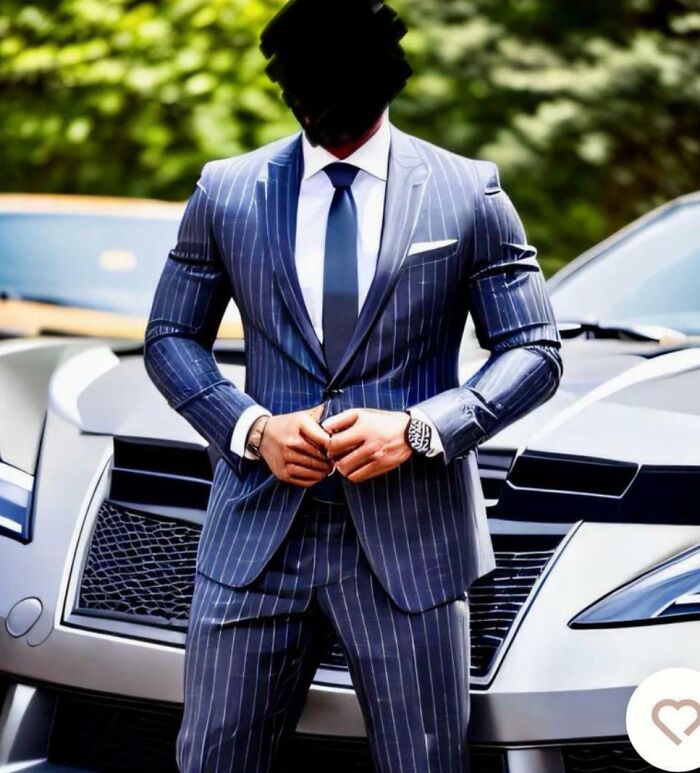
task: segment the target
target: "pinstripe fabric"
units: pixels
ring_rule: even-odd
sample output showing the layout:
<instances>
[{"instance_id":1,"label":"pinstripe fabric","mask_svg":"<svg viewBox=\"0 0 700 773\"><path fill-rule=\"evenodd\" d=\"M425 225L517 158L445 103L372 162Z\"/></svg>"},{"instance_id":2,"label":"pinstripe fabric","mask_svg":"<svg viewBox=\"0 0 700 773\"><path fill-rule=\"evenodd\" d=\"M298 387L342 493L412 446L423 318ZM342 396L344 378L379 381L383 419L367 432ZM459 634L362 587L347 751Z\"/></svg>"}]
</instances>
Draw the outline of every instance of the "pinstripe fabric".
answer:
<instances>
[{"instance_id":1,"label":"pinstripe fabric","mask_svg":"<svg viewBox=\"0 0 700 773\"><path fill-rule=\"evenodd\" d=\"M295 728L310 682L332 631L337 633L345 651L365 720L375 768L379 773L464 773L468 771L467 730L469 715L469 608L465 596L416 615L403 612L388 598L365 559L346 506L316 505L307 497L288 536L259 577L244 589L230 588L197 573L185 662L185 710L177 744L177 762L182 773L268 773L281 736Z\"/></svg>"},{"instance_id":2,"label":"pinstripe fabric","mask_svg":"<svg viewBox=\"0 0 700 773\"><path fill-rule=\"evenodd\" d=\"M257 578L290 529L304 491L276 480L264 464L239 457L229 447L233 426L244 409L256 402L276 414L310 408L323 400L329 386L343 391L326 401L326 417L355 406L400 410L419 405L436 424L446 450L445 459L415 456L387 475L356 485L343 480L346 499L365 554L379 582L401 609L419 612L460 596L472 581L496 567L473 447L551 395L560 379L559 336L534 249L527 245L521 222L500 183L494 163L464 158L391 127L391 147L382 240L376 273L344 357L336 373L327 373L321 347L305 308L294 265L296 208L303 161L300 132L238 157L207 162L186 208L176 245L167 258L155 295L145 337L145 367L168 403L220 452L197 559L199 571L216 581L240 588ZM241 312L246 341L246 381L236 386L222 376L210 349L230 295ZM472 313L481 344L495 353L486 373L462 386L458 380L458 352L467 314ZM454 240L451 244L408 255L411 243Z\"/></svg>"}]
</instances>

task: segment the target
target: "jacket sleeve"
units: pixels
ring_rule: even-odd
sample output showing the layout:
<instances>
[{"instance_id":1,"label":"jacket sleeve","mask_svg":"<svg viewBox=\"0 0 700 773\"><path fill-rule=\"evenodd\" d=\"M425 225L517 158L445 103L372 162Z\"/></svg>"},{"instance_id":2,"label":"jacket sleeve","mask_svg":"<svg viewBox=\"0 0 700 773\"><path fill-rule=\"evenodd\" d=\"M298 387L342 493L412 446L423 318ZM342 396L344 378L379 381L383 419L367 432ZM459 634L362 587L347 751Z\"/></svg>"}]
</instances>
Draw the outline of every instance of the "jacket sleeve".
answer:
<instances>
[{"instance_id":1,"label":"jacket sleeve","mask_svg":"<svg viewBox=\"0 0 700 773\"><path fill-rule=\"evenodd\" d=\"M144 364L149 377L171 407L183 416L201 436L205 439L240 472L241 457L230 448L231 435L236 422L245 409L257 403L223 376L217 365L212 349L223 315L232 296L230 282L212 233L211 224L214 202L208 194L205 184L209 164L205 164L194 191L189 198L180 224L176 245L168 254L154 296L144 338Z\"/></svg>"},{"instance_id":2,"label":"jacket sleeve","mask_svg":"<svg viewBox=\"0 0 700 773\"><path fill-rule=\"evenodd\" d=\"M462 386L447 390L414 406L423 411L437 428L444 450L445 463L466 455L468 451L549 399L559 386L564 371L560 354L561 340L535 248L528 244L522 223L509 197L500 185L498 167L491 162L478 162L485 171L475 204L473 252L466 279L466 293L478 340L482 348L490 351L489 359Z\"/></svg>"}]
</instances>

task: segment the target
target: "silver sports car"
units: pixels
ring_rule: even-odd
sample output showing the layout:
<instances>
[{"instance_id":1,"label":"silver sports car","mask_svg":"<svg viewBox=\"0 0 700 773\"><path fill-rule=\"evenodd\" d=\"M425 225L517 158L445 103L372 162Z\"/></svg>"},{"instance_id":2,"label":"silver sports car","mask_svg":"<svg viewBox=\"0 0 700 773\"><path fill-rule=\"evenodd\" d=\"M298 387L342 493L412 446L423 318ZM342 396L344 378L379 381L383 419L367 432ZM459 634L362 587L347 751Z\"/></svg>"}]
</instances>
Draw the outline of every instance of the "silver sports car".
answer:
<instances>
[{"instance_id":1,"label":"silver sports car","mask_svg":"<svg viewBox=\"0 0 700 773\"><path fill-rule=\"evenodd\" d=\"M475 773L581 773L653 770L636 755L626 735L625 706L636 685L652 672L671 666L700 666L700 208L700 196L690 196L655 211L586 253L548 282L563 337L564 379L555 397L478 448L479 463L498 567L470 588L472 646L470 731ZM175 771L174 744L181 716L183 658L198 538L207 512L214 457L202 438L163 400L144 371L140 333L119 334L119 325L97 330L95 314L127 314L139 330L164 259L175 238L177 216L150 211L153 222L133 240L130 220L141 216L123 206L106 215L52 211L53 225L72 239L50 238L52 261L63 265L59 277L47 276L45 222L0 201L0 324L6 337L0 350L0 770ZM324 656L297 730L280 756L278 771L370 771L364 725L339 645ZM244 386L244 344L237 335L222 334L214 348L223 375ZM57 321L27 332L5 305L38 302L54 309ZM466 330L461 368L464 379L486 358ZM74 293L89 277L90 306Z\"/></svg>"}]
</instances>

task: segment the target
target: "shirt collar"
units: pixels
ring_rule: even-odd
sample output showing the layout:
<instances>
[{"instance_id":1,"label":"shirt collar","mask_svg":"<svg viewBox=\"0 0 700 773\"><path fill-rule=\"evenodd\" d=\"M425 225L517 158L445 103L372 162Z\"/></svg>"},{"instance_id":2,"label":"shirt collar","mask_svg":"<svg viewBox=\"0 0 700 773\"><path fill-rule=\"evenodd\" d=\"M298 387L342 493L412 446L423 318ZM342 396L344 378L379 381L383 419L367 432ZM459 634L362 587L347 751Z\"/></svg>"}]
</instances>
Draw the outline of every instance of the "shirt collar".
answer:
<instances>
[{"instance_id":1,"label":"shirt collar","mask_svg":"<svg viewBox=\"0 0 700 773\"><path fill-rule=\"evenodd\" d=\"M305 132L302 132L302 141L304 165L303 181L319 172L329 164L340 161L351 164L380 179L386 181L388 174L388 163L391 139L388 110L384 110L382 121L379 129L361 146L345 159L339 159L320 145L315 147L310 144Z\"/></svg>"}]
</instances>

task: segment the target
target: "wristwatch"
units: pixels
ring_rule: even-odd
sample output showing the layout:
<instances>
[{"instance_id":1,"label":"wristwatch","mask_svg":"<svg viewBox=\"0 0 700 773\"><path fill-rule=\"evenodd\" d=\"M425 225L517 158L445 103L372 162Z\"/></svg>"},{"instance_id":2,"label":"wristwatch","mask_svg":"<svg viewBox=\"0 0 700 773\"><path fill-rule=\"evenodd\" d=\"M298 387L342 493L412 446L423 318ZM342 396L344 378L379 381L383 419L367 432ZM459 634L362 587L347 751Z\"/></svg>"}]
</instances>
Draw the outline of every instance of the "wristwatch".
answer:
<instances>
[{"instance_id":1,"label":"wristwatch","mask_svg":"<svg viewBox=\"0 0 700 773\"><path fill-rule=\"evenodd\" d=\"M411 418L406 430L406 438L409 445L416 453L426 455L431 448L432 432L431 427L425 422L407 412Z\"/></svg>"}]
</instances>

